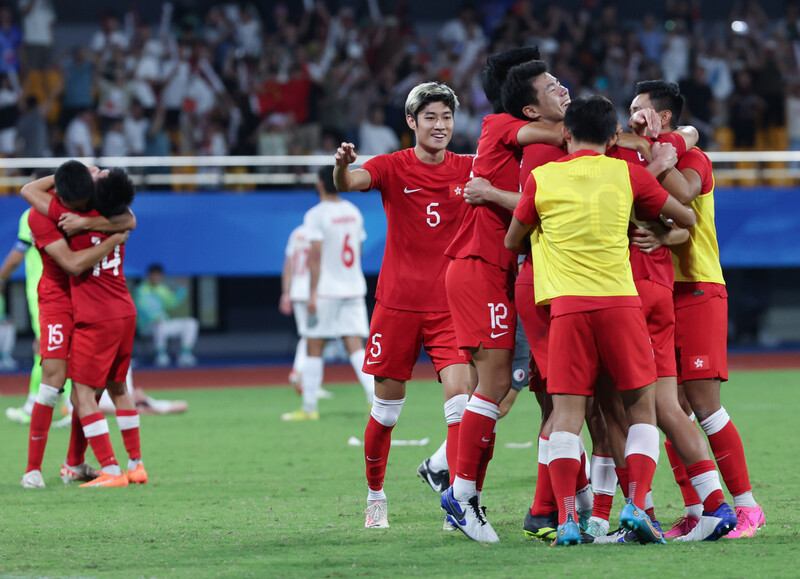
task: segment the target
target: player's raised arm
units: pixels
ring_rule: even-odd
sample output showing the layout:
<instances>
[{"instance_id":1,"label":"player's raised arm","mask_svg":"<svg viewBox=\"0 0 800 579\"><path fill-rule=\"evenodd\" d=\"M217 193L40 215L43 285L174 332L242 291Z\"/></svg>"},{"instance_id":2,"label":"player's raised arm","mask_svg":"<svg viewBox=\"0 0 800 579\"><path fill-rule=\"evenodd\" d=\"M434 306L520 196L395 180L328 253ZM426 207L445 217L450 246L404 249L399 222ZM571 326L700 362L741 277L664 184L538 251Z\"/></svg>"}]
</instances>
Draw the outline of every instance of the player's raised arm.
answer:
<instances>
[{"instance_id":1,"label":"player's raised arm","mask_svg":"<svg viewBox=\"0 0 800 579\"><path fill-rule=\"evenodd\" d=\"M22 187L21 192L22 197L37 211L44 215L48 215L49 207L53 197L49 192L55 186L55 178L53 174L28 183Z\"/></svg>"},{"instance_id":2,"label":"player's raised arm","mask_svg":"<svg viewBox=\"0 0 800 579\"><path fill-rule=\"evenodd\" d=\"M116 233L97 245L78 251L72 251L64 238L48 245L44 249L69 276L77 276L96 264L113 251L116 246L122 244L127 240L128 232Z\"/></svg>"},{"instance_id":3,"label":"player's raised arm","mask_svg":"<svg viewBox=\"0 0 800 579\"><path fill-rule=\"evenodd\" d=\"M564 123L560 122L551 124L539 122L531 122L521 127L517 134L517 139L521 147L535 143L551 145L560 147L564 145L564 137L562 129Z\"/></svg>"},{"instance_id":4,"label":"player's raised arm","mask_svg":"<svg viewBox=\"0 0 800 579\"><path fill-rule=\"evenodd\" d=\"M338 192L357 191L361 191L369 189L371 185L371 176L369 172L363 169L350 170L349 165L355 162L357 155L353 143L343 142L334 155L335 163L333 173L333 182Z\"/></svg>"}]
</instances>

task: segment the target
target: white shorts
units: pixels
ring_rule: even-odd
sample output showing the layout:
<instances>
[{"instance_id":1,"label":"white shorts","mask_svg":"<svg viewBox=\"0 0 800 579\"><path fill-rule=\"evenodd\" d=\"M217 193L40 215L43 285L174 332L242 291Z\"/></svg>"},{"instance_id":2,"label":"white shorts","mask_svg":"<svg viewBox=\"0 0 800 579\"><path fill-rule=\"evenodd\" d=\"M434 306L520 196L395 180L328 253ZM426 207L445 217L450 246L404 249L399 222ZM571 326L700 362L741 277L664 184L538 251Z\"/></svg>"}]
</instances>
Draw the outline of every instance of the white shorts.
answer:
<instances>
[{"instance_id":1,"label":"white shorts","mask_svg":"<svg viewBox=\"0 0 800 579\"><path fill-rule=\"evenodd\" d=\"M318 298L316 316L309 316L306 338L334 338L350 336L359 336L364 338L368 337L369 327L366 304L364 298L337 299L331 298Z\"/></svg>"},{"instance_id":2,"label":"white shorts","mask_svg":"<svg viewBox=\"0 0 800 579\"><path fill-rule=\"evenodd\" d=\"M293 301L292 305L294 317L296 324L297 332L300 337L306 337L308 316L307 309L307 301Z\"/></svg>"}]
</instances>

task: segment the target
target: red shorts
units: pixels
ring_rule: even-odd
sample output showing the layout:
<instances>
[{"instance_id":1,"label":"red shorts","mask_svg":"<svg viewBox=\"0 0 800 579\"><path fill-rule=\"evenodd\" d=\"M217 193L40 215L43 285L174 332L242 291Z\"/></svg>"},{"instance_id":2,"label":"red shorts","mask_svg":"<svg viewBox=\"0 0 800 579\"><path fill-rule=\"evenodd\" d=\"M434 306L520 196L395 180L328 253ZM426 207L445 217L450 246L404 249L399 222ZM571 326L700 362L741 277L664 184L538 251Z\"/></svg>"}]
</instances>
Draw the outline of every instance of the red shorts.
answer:
<instances>
[{"instance_id":1,"label":"red shorts","mask_svg":"<svg viewBox=\"0 0 800 579\"><path fill-rule=\"evenodd\" d=\"M633 390L650 384L656 381L655 363L645 320L640 307L614 307L599 310L561 315L552 319L550 332L549 371L547 382L547 391L552 394L567 394L589 396L594 393L594 385L598 374L603 367L612 377L618 390Z\"/></svg>"},{"instance_id":2,"label":"red shorts","mask_svg":"<svg viewBox=\"0 0 800 579\"><path fill-rule=\"evenodd\" d=\"M677 375L675 355L675 314L673 300L673 292L668 288L658 283L643 279L634 281L642 303L642 309L645 316L655 358L657 373L658 377L668 377Z\"/></svg>"},{"instance_id":3,"label":"red shorts","mask_svg":"<svg viewBox=\"0 0 800 579\"><path fill-rule=\"evenodd\" d=\"M71 340L73 332L73 318L71 312L43 312L40 310L39 316L40 332L39 347L41 359L58 359L67 360L69 357Z\"/></svg>"},{"instance_id":4,"label":"red shorts","mask_svg":"<svg viewBox=\"0 0 800 579\"><path fill-rule=\"evenodd\" d=\"M514 303L513 286L513 274L478 258L451 259L446 275L446 290L459 348L477 348L482 344L484 348L514 350L517 314Z\"/></svg>"},{"instance_id":5,"label":"red shorts","mask_svg":"<svg viewBox=\"0 0 800 579\"><path fill-rule=\"evenodd\" d=\"M531 379L530 390L535 391L544 391L544 382L548 375L548 354L550 323L550 306L534 306L534 287L529 284L516 284L516 302L519 316L529 343L532 357L536 368L536 372L531 372ZM525 304L524 308L520 304Z\"/></svg>"},{"instance_id":6,"label":"red shorts","mask_svg":"<svg viewBox=\"0 0 800 579\"><path fill-rule=\"evenodd\" d=\"M69 365L70 375L74 382L87 385L94 388L104 388L107 381L124 382L130 363L135 331L135 315L111 320L89 324L77 324L74 330Z\"/></svg>"},{"instance_id":7,"label":"red shorts","mask_svg":"<svg viewBox=\"0 0 800 579\"><path fill-rule=\"evenodd\" d=\"M413 370L423 344L438 374L444 368L453 364L467 364L470 357L458 348L451 316L449 312L416 312L387 308L376 302L372 317L363 370L367 374L405 381L411 379Z\"/></svg>"},{"instance_id":8,"label":"red shorts","mask_svg":"<svg viewBox=\"0 0 800 579\"><path fill-rule=\"evenodd\" d=\"M675 305L676 327L675 335L679 382L690 380L720 379L725 382L728 378L727 355L728 312L726 292L705 292L696 296L698 290L687 292L679 291L680 284L676 284ZM716 287L721 284L702 284Z\"/></svg>"}]
</instances>

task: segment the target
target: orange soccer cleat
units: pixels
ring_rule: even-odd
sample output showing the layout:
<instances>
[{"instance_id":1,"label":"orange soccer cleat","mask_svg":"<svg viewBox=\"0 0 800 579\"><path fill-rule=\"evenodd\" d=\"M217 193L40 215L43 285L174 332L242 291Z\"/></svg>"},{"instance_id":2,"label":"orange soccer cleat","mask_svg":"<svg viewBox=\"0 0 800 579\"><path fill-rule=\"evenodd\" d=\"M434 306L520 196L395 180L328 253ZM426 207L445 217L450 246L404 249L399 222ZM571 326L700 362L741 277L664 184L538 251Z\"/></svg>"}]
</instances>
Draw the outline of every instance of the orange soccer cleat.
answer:
<instances>
[{"instance_id":1,"label":"orange soccer cleat","mask_svg":"<svg viewBox=\"0 0 800 579\"><path fill-rule=\"evenodd\" d=\"M101 473L98 477L93 480L80 485L79 488L100 487L121 487L128 486L129 482L127 476L123 474L116 475L107 473Z\"/></svg>"},{"instance_id":2,"label":"orange soccer cleat","mask_svg":"<svg viewBox=\"0 0 800 579\"><path fill-rule=\"evenodd\" d=\"M147 483L148 478L147 473L142 463L140 462L135 469L126 471L125 475L126 475L128 481L132 484L143 484Z\"/></svg>"}]
</instances>

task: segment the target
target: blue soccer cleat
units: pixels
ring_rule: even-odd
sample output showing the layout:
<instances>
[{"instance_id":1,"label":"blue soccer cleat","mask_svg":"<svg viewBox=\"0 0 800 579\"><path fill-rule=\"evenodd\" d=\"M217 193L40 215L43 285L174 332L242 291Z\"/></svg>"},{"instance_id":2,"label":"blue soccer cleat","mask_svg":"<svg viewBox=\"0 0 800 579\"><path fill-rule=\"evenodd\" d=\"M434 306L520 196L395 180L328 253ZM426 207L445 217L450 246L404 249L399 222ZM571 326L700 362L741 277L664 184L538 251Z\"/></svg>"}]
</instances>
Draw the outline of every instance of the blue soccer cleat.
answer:
<instances>
[{"instance_id":1,"label":"blue soccer cleat","mask_svg":"<svg viewBox=\"0 0 800 579\"><path fill-rule=\"evenodd\" d=\"M579 525L575 521L572 514L568 514L565 523L557 525L556 538L552 545L561 546L577 545L581 543L581 533Z\"/></svg>"},{"instance_id":2,"label":"blue soccer cleat","mask_svg":"<svg viewBox=\"0 0 800 579\"><path fill-rule=\"evenodd\" d=\"M696 526L687 534L675 539L677 541L715 541L729 533L737 527L737 518L732 508L727 503L723 503L714 512L704 511Z\"/></svg>"},{"instance_id":3,"label":"blue soccer cleat","mask_svg":"<svg viewBox=\"0 0 800 579\"><path fill-rule=\"evenodd\" d=\"M647 514L641 509L634 504L631 498L627 499L620 516L620 525L625 528L633 532L642 544L652 543L661 544L667 544L665 540L659 526L654 525Z\"/></svg>"}]
</instances>

